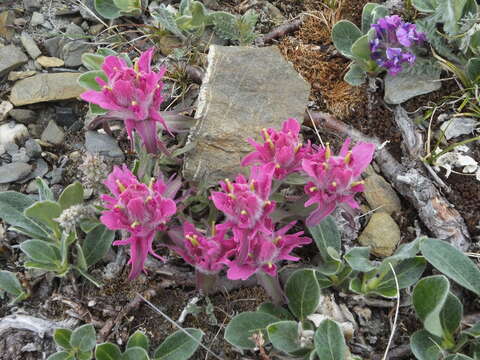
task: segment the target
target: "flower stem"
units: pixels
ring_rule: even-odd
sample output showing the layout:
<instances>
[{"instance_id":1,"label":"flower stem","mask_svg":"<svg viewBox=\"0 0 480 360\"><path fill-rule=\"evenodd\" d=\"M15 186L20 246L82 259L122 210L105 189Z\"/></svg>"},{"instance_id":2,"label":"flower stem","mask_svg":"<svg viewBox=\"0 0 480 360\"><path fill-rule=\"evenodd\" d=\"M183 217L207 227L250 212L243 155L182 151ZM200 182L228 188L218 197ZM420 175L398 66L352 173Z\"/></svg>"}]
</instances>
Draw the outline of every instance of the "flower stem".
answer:
<instances>
[{"instance_id":1,"label":"flower stem","mask_svg":"<svg viewBox=\"0 0 480 360\"><path fill-rule=\"evenodd\" d=\"M262 271L256 273L257 281L265 290L275 305L282 305L287 303L287 299L280 284L279 280L278 275L274 276L273 277L267 274Z\"/></svg>"},{"instance_id":2,"label":"flower stem","mask_svg":"<svg viewBox=\"0 0 480 360\"><path fill-rule=\"evenodd\" d=\"M198 291L205 295L212 293L214 289L217 282L218 275L216 274L207 274L198 270L196 270L196 287Z\"/></svg>"}]
</instances>

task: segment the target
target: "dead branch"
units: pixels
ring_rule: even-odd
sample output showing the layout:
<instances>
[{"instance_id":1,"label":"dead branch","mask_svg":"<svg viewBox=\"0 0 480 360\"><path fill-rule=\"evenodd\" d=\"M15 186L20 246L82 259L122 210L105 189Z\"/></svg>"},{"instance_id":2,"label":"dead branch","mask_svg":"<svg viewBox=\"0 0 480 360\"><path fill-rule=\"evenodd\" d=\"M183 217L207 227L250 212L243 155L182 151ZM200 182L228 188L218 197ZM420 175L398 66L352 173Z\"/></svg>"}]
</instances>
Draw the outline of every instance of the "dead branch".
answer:
<instances>
[{"instance_id":1,"label":"dead branch","mask_svg":"<svg viewBox=\"0 0 480 360\"><path fill-rule=\"evenodd\" d=\"M403 196L417 209L420 219L435 237L447 241L462 251L468 250L471 242L469 234L464 220L458 212L442 195L427 175L417 168L410 168L398 162L384 147L380 147L380 141L375 138L366 136L355 129L338 120L330 114L318 112L310 112L310 116L306 115L304 121L307 126L314 120L316 127L320 126L348 136L355 140L374 143L377 147L375 155L375 160L383 173L396 189ZM417 146L415 141L410 143L414 153Z\"/></svg>"},{"instance_id":2,"label":"dead branch","mask_svg":"<svg viewBox=\"0 0 480 360\"><path fill-rule=\"evenodd\" d=\"M298 30L303 22L303 18L300 18L287 23L281 25L265 35L255 40L256 45L262 45L270 43L277 39L294 32Z\"/></svg>"}]
</instances>

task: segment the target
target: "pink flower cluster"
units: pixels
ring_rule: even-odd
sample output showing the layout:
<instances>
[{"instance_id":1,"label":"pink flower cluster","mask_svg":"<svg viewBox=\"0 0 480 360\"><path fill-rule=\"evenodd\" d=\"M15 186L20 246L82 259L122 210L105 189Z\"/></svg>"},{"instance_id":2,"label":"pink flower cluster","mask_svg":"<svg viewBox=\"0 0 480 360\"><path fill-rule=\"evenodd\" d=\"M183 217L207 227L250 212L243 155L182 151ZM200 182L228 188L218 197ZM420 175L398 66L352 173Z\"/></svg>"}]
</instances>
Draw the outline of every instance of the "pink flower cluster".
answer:
<instances>
[{"instance_id":1,"label":"pink flower cluster","mask_svg":"<svg viewBox=\"0 0 480 360\"><path fill-rule=\"evenodd\" d=\"M131 234L128 239L115 241L113 245L130 245L130 263L132 267L129 278L132 279L137 277L143 269L146 258L149 253L158 258L163 259L152 250L152 244L157 231L165 231L167 223L176 212L176 204L173 199L181 184L179 181L172 180L167 185L161 178L151 182L148 186L138 181L137 177L131 173L124 164L122 168L116 167L104 183L113 195L102 195L101 198L106 209L99 220L111 230L126 230Z\"/></svg>"},{"instance_id":2,"label":"pink flower cluster","mask_svg":"<svg viewBox=\"0 0 480 360\"><path fill-rule=\"evenodd\" d=\"M121 57L111 56L106 57L102 66L102 70L106 75L108 82L97 76L96 81L101 87L101 91L89 90L80 95L83 100L97 105L109 111L107 116L123 120L133 148L133 130L138 133L149 153L156 153L160 150L165 151L165 146L159 139L157 133L157 123L160 123L167 132L171 133L171 129L159 113L160 106L163 101L162 92L163 84L161 80L167 68L161 68L159 72L152 71L151 65L154 49L152 48L141 54L141 55L134 67L129 67Z\"/></svg>"}]
</instances>

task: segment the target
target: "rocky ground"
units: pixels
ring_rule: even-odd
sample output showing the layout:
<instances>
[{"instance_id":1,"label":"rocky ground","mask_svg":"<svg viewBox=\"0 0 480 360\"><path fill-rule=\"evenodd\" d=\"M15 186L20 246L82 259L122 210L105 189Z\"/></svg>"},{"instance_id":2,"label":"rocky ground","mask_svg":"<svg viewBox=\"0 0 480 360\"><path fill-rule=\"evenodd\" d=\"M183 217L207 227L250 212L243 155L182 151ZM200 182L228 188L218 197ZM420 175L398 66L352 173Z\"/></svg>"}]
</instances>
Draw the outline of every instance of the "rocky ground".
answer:
<instances>
[{"instance_id":1,"label":"rocky ground","mask_svg":"<svg viewBox=\"0 0 480 360\"><path fill-rule=\"evenodd\" d=\"M196 119L190 140L184 133L177 138L178 148L190 141L195 150L185 154L183 169L169 163L170 173L181 172L188 181L206 186L239 169L239 160L251 149L243 139L256 135L262 127L278 127L287 116L303 119L306 105L313 111L328 112L366 135L383 141L396 160L402 162L407 156L405 143L396 121L395 105L401 103L412 119L419 115L418 109L449 94L455 85L448 81L432 83L429 78L420 78L413 86L400 78L386 80L375 94L364 87L352 87L341 80L348 62L336 52L329 37L328 20L320 17L324 8L315 0L204 1L207 7L241 13L253 6L261 15L258 31L264 33L303 14L303 22L298 30L274 41L271 47L224 47L225 41L211 38L195 56L194 65L209 70L200 87L169 55L175 45L163 39L142 36L142 22L123 18L108 28L88 11L93 1L41 0L7 1L0 4L0 191L15 190L36 196L38 190L33 179L43 177L57 194L67 185L83 176L78 168L88 153L102 155L109 166L133 160L127 140L118 124L113 124L111 134L88 125L93 119L86 104L77 98L84 90L77 83L78 74L84 71L80 55L106 45L133 55L154 45L158 48L155 64L168 66L165 108ZM29 300L12 308L7 305L7 299L0 300L0 359L44 359L53 352L52 328L92 322L103 340L122 344L135 329L145 330L157 345L174 329L170 324L136 297L137 292L145 296L176 320L195 294L192 269L175 258L165 265L151 258L146 265L150 275L135 282L126 281L124 250L113 249L93 273L106 284L101 290L72 277L60 279L34 271L26 271L17 245L24 239L0 222L0 268L17 272L33 294ZM358 218L352 228L344 228L343 239L347 247L354 241L372 248L372 253L379 258L391 255L399 244L410 241L420 233L435 233L410 197L398 189L380 165L374 164L366 174L362 210L365 215ZM184 325L203 329L206 333L205 344L224 359L245 359L254 357L239 354L223 340L222 329L237 312L255 309L266 297L261 288L246 284L222 290L210 299L213 309L202 299L198 314L186 316ZM351 348L366 359L379 359L387 343L394 304L389 301L370 301L340 293L335 298L354 314L356 334ZM441 192L465 221L474 251L480 232L480 182L469 176L453 173L448 179L441 176ZM418 326L410 308L402 306L393 353L408 359L408 337ZM364 0L346 1L340 16L358 23ZM346 135L319 127L320 137L336 146L343 141ZM310 121L305 120L304 137L319 142ZM316 256L313 247L305 250L306 263ZM480 160L480 149L477 144L471 150ZM196 359L207 359L207 354L199 350ZM245 83L251 92L239 91ZM336 216L341 223L343 215L338 212ZM471 312L479 305L472 303Z\"/></svg>"}]
</instances>

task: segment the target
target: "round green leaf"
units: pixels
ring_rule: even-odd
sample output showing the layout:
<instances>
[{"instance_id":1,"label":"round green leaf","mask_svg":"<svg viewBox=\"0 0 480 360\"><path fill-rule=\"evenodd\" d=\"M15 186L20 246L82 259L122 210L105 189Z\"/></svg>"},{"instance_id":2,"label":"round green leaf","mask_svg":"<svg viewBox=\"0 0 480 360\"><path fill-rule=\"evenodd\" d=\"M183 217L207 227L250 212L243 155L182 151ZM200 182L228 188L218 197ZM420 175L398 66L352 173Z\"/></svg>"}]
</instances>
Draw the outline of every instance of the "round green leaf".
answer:
<instances>
[{"instance_id":1,"label":"round green leaf","mask_svg":"<svg viewBox=\"0 0 480 360\"><path fill-rule=\"evenodd\" d=\"M98 225L91 231L87 235L83 243L82 248L85 259L87 266L90 266L98 262L107 253L110 248L115 236L115 232L106 228L104 225Z\"/></svg>"},{"instance_id":2,"label":"round green leaf","mask_svg":"<svg viewBox=\"0 0 480 360\"><path fill-rule=\"evenodd\" d=\"M360 30L356 25L351 22L347 20L341 20L335 24L332 30L332 40L335 46L340 53L345 57L352 58L352 53L351 48L355 41L362 36L362 32Z\"/></svg>"},{"instance_id":3,"label":"round green leaf","mask_svg":"<svg viewBox=\"0 0 480 360\"><path fill-rule=\"evenodd\" d=\"M288 305L291 311L298 319L302 321L309 315L313 313L319 305L320 297L320 288L316 278L315 271L314 269L301 269L294 272L287 281L285 289L287 297L289 301Z\"/></svg>"},{"instance_id":4,"label":"round green leaf","mask_svg":"<svg viewBox=\"0 0 480 360\"><path fill-rule=\"evenodd\" d=\"M75 360L75 357L68 352L64 351L62 351L51 355L46 359L49 360Z\"/></svg>"},{"instance_id":5,"label":"round green leaf","mask_svg":"<svg viewBox=\"0 0 480 360\"><path fill-rule=\"evenodd\" d=\"M44 241L40 240L26 240L20 244L20 249L31 259L36 262L46 264L54 264L61 261L60 254L58 250L52 245Z\"/></svg>"},{"instance_id":6,"label":"round green leaf","mask_svg":"<svg viewBox=\"0 0 480 360\"><path fill-rule=\"evenodd\" d=\"M299 339L298 324L296 321L280 321L267 326L267 330L269 338L274 348L284 352L288 354L296 351L301 350Z\"/></svg>"},{"instance_id":7,"label":"round green leaf","mask_svg":"<svg viewBox=\"0 0 480 360\"><path fill-rule=\"evenodd\" d=\"M414 355L417 360L436 360L440 359L442 352L441 344L442 340L425 330L421 330L416 332L411 336L410 341L410 347Z\"/></svg>"},{"instance_id":8,"label":"round green leaf","mask_svg":"<svg viewBox=\"0 0 480 360\"><path fill-rule=\"evenodd\" d=\"M194 354L202 340L204 334L201 330L193 328L186 328L185 330L190 336L179 330L168 336L162 344L155 350L154 357L157 360L187 360Z\"/></svg>"},{"instance_id":9,"label":"round green leaf","mask_svg":"<svg viewBox=\"0 0 480 360\"><path fill-rule=\"evenodd\" d=\"M81 57L83 65L89 70L101 70L101 68L105 58L104 56L98 54L84 53Z\"/></svg>"},{"instance_id":10,"label":"round green leaf","mask_svg":"<svg viewBox=\"0 0 480 360\"><path fill-rule=\"evenodd\" d=\"M462 286L470 290L480 296L480 271L476 265L464 254L456 248L445 241L427 238L428 239L423 240L420 246L421 251L426 260L441 272Z\"/></svg>"},{"instance_id":11,"label":"round green leaf","mask_svg":"<svg viewBox=\"0 0 480 360\"><path fill-rule=\"evenodd\" d=\"M59 198L59 204L63 210L67 209L73 205L82 204L84 199L84 192L83 187L80 182L77 181L72 184L68 185L61 194Z\"/></svg>"},{"instance_id":12,"label":"round green leaf","mask_svg":"<svg viewBox=\"0 0 480 360\"><path fill-rule=\"evenodd\" d=\"M276 305L272 303L263 303L258 307L257 311L260 312L266 313L276 317L280 320L296 320L293 316L288 310L283 307Z\"/></svg>"},{"instance_id":13,"label":"round green leaf","mask_svg":"<svg viewBox=\"0 0 480 360\"><path fill-rule=\"evenodd\" d=\"M70 342L72 331L68 329L60 328L56 329L55 330L53 336L55 343L65 349L71 349L71 345Z\"/></svg>"},{"instance_id":14,"label":"round green leaf","mask_svg":"<svg viewBox=\"0 0 480 360\"><path fill-rule=\"evenodd\" d=\"M349 68L348 72L345 74L344 79L347 83L353 86L359 86L366 82L367 75L365 71L359 64L353 63L352 63Z\"/></svg>"},{"instance_id":15,"label":"round green leaf","mask_svg":"<svg viewBox=\"0 0 480 360\"><path fill-rule=\"evenodd\" d=\"M437 1L439 0L412 0L411 3L417 10L423 12L428 13L434 13L437 6Z\"/></svg>"},{"instance_id":16,"label":"round green leaf","mask_svg":"<svg viewBox=\"0 0 480 360\"><path fill-rule=\"evenodd\" d=\"M19 281L14 273L5 270L1 270L3 271L0 271L0 290L6 291L7 292L14 296L18 296L23 295L24 291Z\"/></svg>"},{"instance_id":17,"label":"round green leaf","mask_svg":"<svg viewBox=\"0 0 480 360\"><path fill-rule=\"evenodd\" d=\"M318 225L308 228L310 233L314 240L319 250L320 255L324 263L328 263L331 259L332 260L327 250L329 248L333 248L337 253L341 253L341 239L339 231L335 221L332 216L328 216L321 221Z\"/></svg>"},{"instance_id":18,"label":"round green leaf","mask_svg":"<svg viewBox=\"0 0 480 360\"><path fill-rule=\"evenodd\" d=\"M265 339L268 339L268 335L266 331L267 326L273 323L278 322L278 318L269 314L260 312L244 312L234 317L226 327L224 336L226 341L235 346L242 349L252 349L256 346L250 338L255 333L262 332Z\"/></svg>"},{"instance_id":19,"label":"round green leaf","mask_svg":"<svg viewBox=\"0 0 480 360\"><path fill-rule=\"evenodd\" d=\"M461 321L463 317L463 306L459 299L453 294L449 293L446 300L444 305L440 313L440 319L443 331L446 336L453 340L453 336L456 332L460 325Z\"/></svg>"},{"instance_id":20,"label":"round green leaf","mask_svg":"<svg viewBox=\"0 0 480 360\"><path fill-rule=\"evenodd\" d=\"M96 346L95 354L96 360L116 360L121 358L121 352L119 348L116 344L108 343L103 343Z\"/></svg>"},{"instance_id":21,"label":"round green leaf","mask_svg":"<svg viewBox=\"0 0 480 360\"><path fill-rule=\"evenodd\" d=\"M121 16L121 12L119 8L115 6L113 0L95 0L94 4L95 8L99 14L103 17L107 19L113 19L117 18Z\"/></svg>"},{"instance_id":22,"label":"round green leaf","mask_svg":"<svg viewBox=\"0 0 480 360\"><path fill-rule=\"evenodd\" d=\"M468 60L466 67L466 73L468 77L473 83L477 83L480 79L480 58L472 58Z\"/></svg>"},{"instance_id":23,"label":"round green leaf","mask_svg":"<svg viewBox=\"0 0 480 360\"><path fill-rule=\"evenodd\" d=\"M147 336L142 332L138 330L135 333L129 337L127 344L127 348L136 347L140 347L148 351L149 347L149 340Z\"/></svg>"},{"instance_id":24,"label":"round green leaf","mask_svg":"<svg viewBox=\"0 0 480 360\"><path fill-rule=\"evenodd\" d=\"M44 201L39 201L35 203L26 209L25 210L24 214L30 218L37 220L45 225L51 229L57 234L60 232L58 223L54 219L58 218L61 214L62 210L58 203L50 200L46 200Z\"/></svg>"},{"instance_id":25,"label":"round green leaf","mask_svg":"<svg viewBox=\"0 0 480 360\"><path fill-rule=\"evenodd\" d=\"M368 272L374 269L375 267L369 260L370 251L369 247L354 247L346 254L345 254L344 258L353 270L363 272Z\"/></svg>"},{"instance_id":26,"label":"round green leaf","mask_svg":"<svg viewBox=\"0 0 480 360\"><path fill-rule=\"evenodd\" d=\"M322 360L344 360L347 352L347 348L343 334L343 333L339 325L334 321L327 319L320 323L320 327L316 330L314 338L315 348L318 355Z\"/></svg>"},{"instance_id":27,"label":"round green leaf","mask_svg":"<svg viewBox=\"0 0 480 360\"><path fill-rule=\"evenodd\" d=\"M473 360L472 358L463 354L453 354L446 357L445 360Z\"/></svg>"},{"instance_id":28,"label":"round green leaf","mask_svg":"<svg viewBox=\"0 0 480 360\"><path fill-rule=\"evenodd\" d=\"M121 360L149 360L149 358L148 354L144 348L138 347L131 347L126 350L123 354L121 358Z\"/></svg>"},{"instance_id":29,"label":"round green leaf","mask_svg":"<svg viewBox=\"0 0 480 360\"><path fill-rule=\"evenodd\" d=\"M101 78L105 81L108 82L108 80L106 74L101 70L91 70L80 75L77 81L80 86L86 89L98 91L102 91L102 88L98 82L97 83L96 78Z\"/></svg>"},{"instance_id":30,"label":"round green leaf","mask_svg":"<svg viewBox=\"0 0 480 360\"><path fill-rule=\"evenodd\" d=\"M352 45L351 50L352 55L355 59L359 59L364 61L367 62L371 60L371 54L369 42L369 36L370 35L366 34L357 39Z\"/></svg>"},{"instance_id":31,"label":"round green leaf","mask_svg":"<svg viewBox=\"0 0 480 360\"><path fill-rule=\"evenodd\" d=\"M440 317L440 313L448 297L450 286L448 279L442 275L437 275L424 278L419 281L415 287L413 292L412 301L417 315L423 323L426 330L439 337L443 337L443 330Z\"/></svg>"},{"instance_id":32,"label":"round green leaf","mask_svg":"<svg viewBox=\"0 0 480 360\"><path fill-rule=\"evenodd\" d=\"M93 325L89 324L84 325L79 327L74 330L71 335L70 343L73 347L77 347L82 352L87 352L93 350L95 346L96 342L96 333Z\"/></svg>"}]
</instances>

